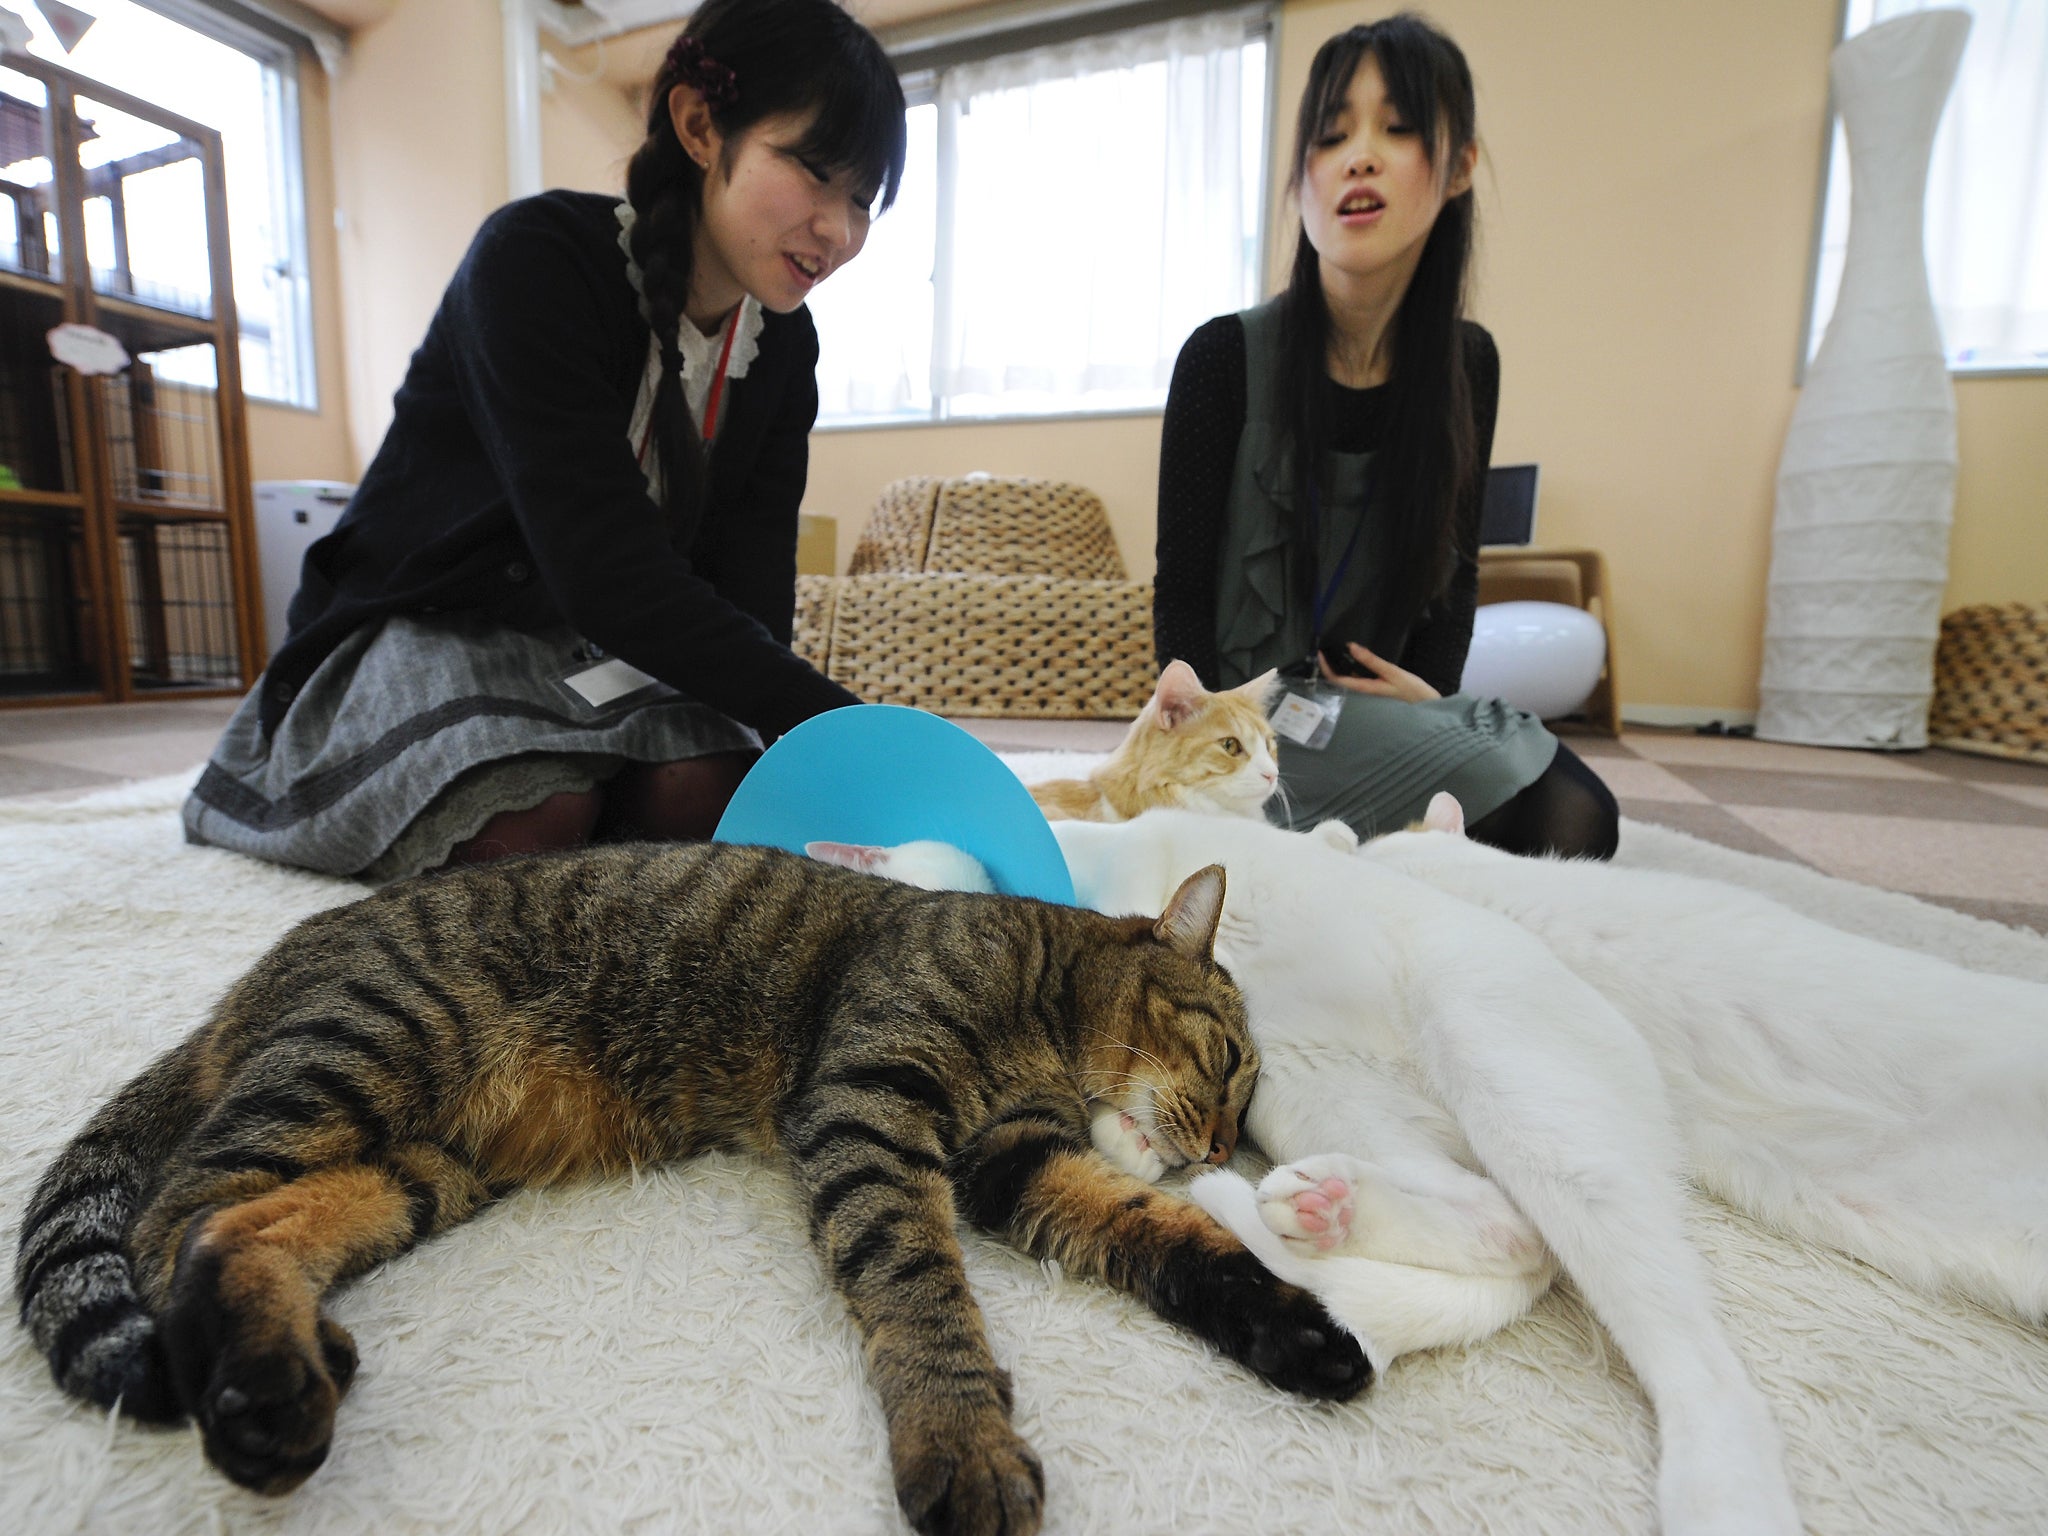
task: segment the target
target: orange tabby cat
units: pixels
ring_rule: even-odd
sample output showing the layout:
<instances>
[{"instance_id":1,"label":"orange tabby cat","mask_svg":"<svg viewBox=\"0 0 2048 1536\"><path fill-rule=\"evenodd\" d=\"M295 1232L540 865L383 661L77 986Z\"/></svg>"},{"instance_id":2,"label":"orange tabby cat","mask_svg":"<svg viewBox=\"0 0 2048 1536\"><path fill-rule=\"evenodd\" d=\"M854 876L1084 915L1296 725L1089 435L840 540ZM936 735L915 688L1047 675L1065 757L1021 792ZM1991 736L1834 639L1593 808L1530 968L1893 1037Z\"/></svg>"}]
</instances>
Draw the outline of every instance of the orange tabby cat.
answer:
<instances>
[{"instance_id":1,"label":"orange tabby cat","mask_svg":"<svg viewBox=\"0 0 2048 1536\"><path fill-rule=\"evenodd\" d=\"M1049 820L1124 821L1158 805L1259 818L1278 781L1276 737L1266 717L1266 706L1278 680L1272 671L1228 691L1210 693L1189 665L1176 659L1164 669L1152 696L1112 755L1084 779L1050 780L1032 786L1031 793Z\"/></svg>"}]
</instances>

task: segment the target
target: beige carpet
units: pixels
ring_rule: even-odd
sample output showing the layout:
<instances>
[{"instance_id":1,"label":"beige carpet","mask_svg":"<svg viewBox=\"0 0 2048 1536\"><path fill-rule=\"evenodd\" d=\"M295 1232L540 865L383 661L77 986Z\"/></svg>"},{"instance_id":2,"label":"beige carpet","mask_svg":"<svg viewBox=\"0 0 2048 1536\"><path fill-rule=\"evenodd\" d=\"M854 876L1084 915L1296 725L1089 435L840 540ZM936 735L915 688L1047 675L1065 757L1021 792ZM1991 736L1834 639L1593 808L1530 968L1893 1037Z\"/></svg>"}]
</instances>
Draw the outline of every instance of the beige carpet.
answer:
<instances>
[{"instance_id":1,"label":"beige carpet","mask_svg":"<svg viewBox=\"0 0 2048 1536\"><path fill-rule=\"evenodd\" d=\"M614 1183L516 1198L356 1283L336 1304L364 1356L327 1467L281 1503L237 1491L203 1466L193 1435L113 1422L60 1396L18 1327L0 1341L0 1533L109 1532L871 1532L896 1530L880 1416L862 1380L854 1335L805 1244L803 1217L778 1173L738 1159L712 1158ZM1568 1291L1483 1346L1403 1360L1360 1401L1331 1408L1286 1399L1125 1300L970 1237L969 1273L1017 1386L1018 1421L1047 1464L1049 1531L1071 1533L1632 1533L1653 1530L1653 1425L1628 1372ZM181 844L177 780L135 785L86 802L0 805L0 1234L11 1256L21 1204L41 1168L100 1098L196 1021L211 997L296 917L352 896L355 887ZM1815 1533L2036 1533L2048 1508L2048 1339L1968 1306L1926 1300L1849 1261L1784 1240L1703 1201L1693 1213L1737 1344L1778 1414L1802 1511ZM1623 858L1757 885L1832 922L1979 966L2048 981L2048 940L1630 822Z\"/></svg>"}]
</instances>

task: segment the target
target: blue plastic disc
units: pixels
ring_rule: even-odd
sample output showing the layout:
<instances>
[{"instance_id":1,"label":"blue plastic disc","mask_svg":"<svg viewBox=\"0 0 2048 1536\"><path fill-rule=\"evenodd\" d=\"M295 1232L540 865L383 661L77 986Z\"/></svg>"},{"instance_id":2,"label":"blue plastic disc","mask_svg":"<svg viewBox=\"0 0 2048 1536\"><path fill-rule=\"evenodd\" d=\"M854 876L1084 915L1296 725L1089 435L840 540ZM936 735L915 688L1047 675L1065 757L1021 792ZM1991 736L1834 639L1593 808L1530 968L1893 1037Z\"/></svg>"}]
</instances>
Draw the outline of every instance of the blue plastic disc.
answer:
<instances>
[{"instance_id":1,"label":"blue plastic disc","mask_svg":"<svg viewBox=\"0 0 2048 1536\"><path fill-rule=\"evenodd\" d=\"M746 774L714 833L717 841L767 845L802 854L807 843L820 840L891 846L922 839L951 843L981 861L999 892L1073 905L1071 876L1048 823L1020 779L973 735L932 713L896 705L847 706L813 717L778 740Z\"/></svg>"}]
</instances>

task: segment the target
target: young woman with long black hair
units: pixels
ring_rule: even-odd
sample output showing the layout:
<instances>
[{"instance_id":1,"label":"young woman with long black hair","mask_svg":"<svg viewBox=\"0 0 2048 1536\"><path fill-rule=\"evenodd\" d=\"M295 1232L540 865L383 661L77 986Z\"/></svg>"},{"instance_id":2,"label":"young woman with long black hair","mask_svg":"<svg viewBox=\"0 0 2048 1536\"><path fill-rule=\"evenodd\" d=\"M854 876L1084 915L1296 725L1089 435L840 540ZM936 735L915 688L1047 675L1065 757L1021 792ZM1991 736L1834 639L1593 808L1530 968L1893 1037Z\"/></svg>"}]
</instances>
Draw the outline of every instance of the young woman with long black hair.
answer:
<instances>
[{"instance_id":1,"label":"young woman with long black hair","mask_svg":"<svg viewBox=\"0 0 2048 1536\"><path fill-rule=\"evenodd\" d=\"M396 395L390 429L335 530L308 551L284 644L232 722L185 808L188 837L291 864L374 879L609 836L706 837L762 742L819 712L859 701L792 653L796 531L816 404L817 336L802 301L861 248L872 212L893 200L905 159L904 96L879 43L832 0L705 0L667 55L653 84L646 137L629 164L625 197L553 191L499 208L476 235Z\"/></svg>"},{"instance_id":2,"label":"young woman with long black hair","mask_svg":"<svg viewBox=\"0 0 2048 1536\"><path fill-rule=\"evenodd\" d=\"M1339 817L1367 837L1419 818L1432 792L1448 788L1465 804L1472 836L1514 851L1611 857L1619 818L1607 788L1534 717L1500 702L1458 694L1477 602L1477 526L1498 401L1499 361L1490 335L1461 316L1472 244L1476 119L1471 73L1456 43L1418 17L1405 13L1333 36L1316 54L1300 106L1291 175L1302 223L1288 288L1270 303L1207 323L1182 348L1163 424L1154 618L1159 660L1186 659L1210 687L1232 687L1274 666L1287 673L1303 741L1282 739L1283 812L1297 826Z\"/></svg>"}]
</instances>

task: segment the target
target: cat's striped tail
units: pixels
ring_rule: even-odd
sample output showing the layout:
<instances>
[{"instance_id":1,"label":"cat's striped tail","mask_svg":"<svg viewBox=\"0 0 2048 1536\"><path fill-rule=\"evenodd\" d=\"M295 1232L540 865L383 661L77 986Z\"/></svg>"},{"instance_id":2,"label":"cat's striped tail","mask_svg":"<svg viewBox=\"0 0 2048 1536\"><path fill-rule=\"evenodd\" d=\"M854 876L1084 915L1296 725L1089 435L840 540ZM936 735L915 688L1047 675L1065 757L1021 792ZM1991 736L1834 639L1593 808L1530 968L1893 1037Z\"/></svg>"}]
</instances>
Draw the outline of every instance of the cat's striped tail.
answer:
<instances>
[{"instance_id":1,"label":"cat's striped tail","mask_svg":"<svg viewBox=\"0 0 2048 1536\"><path fill-rule=\"evenodd\" d=\"M168 1422L182 1417L159 1346L156 1323L139 1295L125 1240L157 1169L200 1114L200 1105L192 1090L196 1054L190 1040L164 1055L120 1091L65 1148L39 1183L24 1215L14 1272L20 1316L63 1390L101 1406L119 1405L124 1413L145 1421Z\"/></svg>"}]
</instances>

